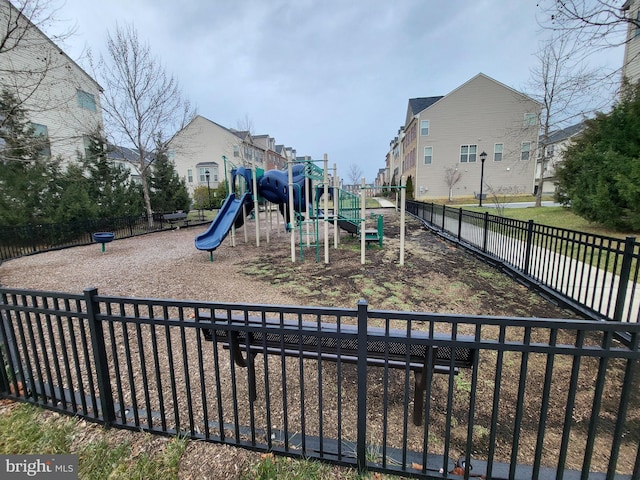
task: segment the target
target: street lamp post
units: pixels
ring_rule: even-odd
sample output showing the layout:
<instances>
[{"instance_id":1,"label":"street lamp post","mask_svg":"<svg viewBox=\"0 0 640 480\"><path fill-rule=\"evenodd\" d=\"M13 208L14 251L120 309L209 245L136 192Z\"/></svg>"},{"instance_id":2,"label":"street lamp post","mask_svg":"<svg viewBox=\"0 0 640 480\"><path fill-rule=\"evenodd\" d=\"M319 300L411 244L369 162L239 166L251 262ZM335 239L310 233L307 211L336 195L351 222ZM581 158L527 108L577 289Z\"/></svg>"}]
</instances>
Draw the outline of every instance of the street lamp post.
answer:
<instances>
[{"instance_id":1,"label":"street lamp post","mask_svg":"<svg viewBox=\"0 0 640 480\"><path fill-rule=\"evenodd\" d=\"M483 184L484 168L484 164L487 157L487 153L483 151L480 155L481 165L480 189L479 200L479 206L482 207L483 193Z\"/></svg>"},{"instance_id":2,"label":"street lamp post","mask_svg":"<svg viewBox=\"0 0 640 480\"><path fill-rule=\"evenodd\" d=\"M205 171L205 175L207 183L208 195L209 210L213 209L212 208L211 200L210 183L210 173L208 169L206 170Z\"/></svg>"}]
</instances>

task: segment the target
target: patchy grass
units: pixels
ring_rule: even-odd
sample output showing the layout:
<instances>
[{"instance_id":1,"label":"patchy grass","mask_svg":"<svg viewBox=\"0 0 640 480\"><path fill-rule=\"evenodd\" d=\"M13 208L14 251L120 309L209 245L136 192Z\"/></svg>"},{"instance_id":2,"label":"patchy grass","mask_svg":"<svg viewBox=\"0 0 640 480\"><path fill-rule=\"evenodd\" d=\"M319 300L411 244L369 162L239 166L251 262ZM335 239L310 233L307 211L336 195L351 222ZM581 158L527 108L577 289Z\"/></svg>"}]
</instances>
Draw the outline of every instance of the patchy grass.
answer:
<instances>
[{"instance_id":1,"label":"patchy grass","mask_svg":"<svg viewBox=\"0 0 640 480\"><path fill-rule=\"evenodd\" d=\"M0 454L78 454L79 478L88 480L119 479L169 480L181 478L180 465L190 441L181 437L166 438L144 433L136 433L113 429L104 429L100 426L45 410L28 404L5 402L0 406ZM335 466L308 459L294 459L287 457L276 457L272 454L262 454L259 461L241 467L234 478L245 479L280 479L355 480L372 478L378 480L401 478L375 473L360 475L354 469ZM225 475L218 477L214 474L205 478L229 478ZM206 457L197 461L206 462Z\"/></svg>"},{"instance_id":2,"label":"patchy grass","mask_svg":"<svg viewBox=\"0 0 640 480\"><path fill-rule=\"evenodd\" d=\"M106 478L121 479L133 478L154 480L169 479L177 479L180 460L187 444L187 440L177 437L166 439L145 434L139 443L132 444L126 438L111 443L99 435L88 441L74 442L74 438L81 436L86 428L86 422L40 409L32 405L7 403L0 409L0 454L78 454L80 478L101 480Z\"/></svg>"},{"instance_id":3,"label":"patchy grass","mask_svg":"<svg viewBox=\"0 0 640 480\"><path fill-rule=\"evenodd\" d=\"M5 454L61 454L69 452L75 424L73 419L63 416L43 418L38 409L26 404L18 404L10 408L10 412L0 415L0 453Z\"/></svg>"},{"instance_id":4,"label":"patchy grass","mask_svg":"<svg viewBox=\"0 0 640 480\"><path fill-rule=\"evenodd\" d=\"M309 478L329 478L330 468L326 465L316 461L310 460L294 460L288 457L276 457L272 454L266 454L261 457L260 462L255 465L247 472L240 477L242 480L275 479L288 479L292 480L297 479L303 480Z\"/></svg>"}]
</instances>

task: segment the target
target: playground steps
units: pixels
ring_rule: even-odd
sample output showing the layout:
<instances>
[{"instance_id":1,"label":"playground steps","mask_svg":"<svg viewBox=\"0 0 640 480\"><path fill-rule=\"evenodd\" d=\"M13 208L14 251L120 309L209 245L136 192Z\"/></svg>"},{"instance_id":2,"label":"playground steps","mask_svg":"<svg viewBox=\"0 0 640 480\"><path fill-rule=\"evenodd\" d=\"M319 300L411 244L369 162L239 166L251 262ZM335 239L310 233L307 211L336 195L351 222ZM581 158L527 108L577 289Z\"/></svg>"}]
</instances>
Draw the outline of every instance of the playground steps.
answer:
<instances>
[{"instance_id":1,"label":"playground steps","mask_svg":"<svg viewBox=\"0 0 640 480\"><path fill-rule=\"evenodd\" d=\"M364 231L365 241L367 244L375 242L378 242L380 247L384 246L383 245L383 215L372 213L371 218L376 221L376 228L366 228Z\"/></svg>"}]
</instances>

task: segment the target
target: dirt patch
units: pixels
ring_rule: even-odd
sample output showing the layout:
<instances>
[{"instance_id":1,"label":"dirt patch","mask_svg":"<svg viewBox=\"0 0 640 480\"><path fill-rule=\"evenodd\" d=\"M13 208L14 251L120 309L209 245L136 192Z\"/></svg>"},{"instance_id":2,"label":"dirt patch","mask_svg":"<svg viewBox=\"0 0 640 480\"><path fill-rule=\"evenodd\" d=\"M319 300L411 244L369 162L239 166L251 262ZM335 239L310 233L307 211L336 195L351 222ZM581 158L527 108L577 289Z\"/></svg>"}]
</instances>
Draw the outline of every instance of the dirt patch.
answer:
<instances>
[{"instance_id":1,"label":"dirt patch","mask_svg":"<svg viewBox=\"0 0 640 480\"><path fill-rule=\"evenodd\" d=\"M237 231L235 247L229 237L214 254L214 262L209 262L209 253L196 251L193 239L203 229L184 229L116 241L108 245L104 256L96 245L67 249L5 262L0 268L0 281L4 286L76 293L89 286L96 286L101 294L210 301L329 306L354 308L360 298L366 299L370 309L465 314L548 318L575 318L572 313L558 307L470 255L432 234L415 219L407 217L405 265L399 266L400 228L398 215L392 210L380 210L384 217L384 248L372 246L366 250L366 263L360 264L360 241L344 233L340 234L340 249L330 249L330 264L324 264L324 250L308 247L295 249L296 257L304 256L304 261L292 262L289 236L275 225L267 245L263 235L260 248L254 245L255 224L249 221L246 244L243 230ZM456 395L451 406L439 392L447 392L447 378L435 378L431 396L431 408L434 413L430 433L452 428L452 452L464 452L470 376L465 371L456 378ZM226 478L235 478L248 462L256 461L257 455L228 447L194 442L188 446L181 465L181 478L202 478L214 472L224 472ZM541 403L539 394L546 367L546 357L532 355L530 360L518 461L532 465ZM495 352L484 352L483 364L493 366L482 370L478 383L473 454L482 457L488 450L488 428L492 414L491 396L495 386ZM597 362L584 361L580 382L585 386L578 394L574 415L578 433L586 431L594 401L590 388L598 368ZM506 445L512 437L513 409L519 394L517 383L505 382L501 389L500 416L508 420L499 426L498 439ZM380 373L374 370L370 377L372 439L383 435L375 429L382 410L382 397L376 391ZM560 440L552 428L562 429L565 412L560 402L550 408L547 451L553 452ZM404 396L403 376L392 370L390 382L396 385L388 392L392 405L390 413L401 412ZM571 361L560 357L554 368L554 389L564 389L571 370ZM605 442L596 444L591 469L604 471L611 446ZM421 450L423 427L410 426L407 439L410 449ZM583 446L573 437L576 446L567 461L571 468L580 468ZM517 354L505 354L505 365L517 375L521 360ZM608 379L610 391L619 390L624 366L620 364L617 374ZM636 455L632 453L619 462L619 471L631 472ZM330 365L324 372L323 383L334 386L338 375ZM342 379L346 385L356 384L356 369L345 368ZM344 405L356 403L355 389L344 389ZM326 419L332 418L336 411L335 405L325 398ZM625 443L637 445L639 434L627 431ZM386 435L403 440L402 423ZM430 451L443 451L443 443L436 438L430 444ZM456 425L443 425L449 407ZM640 417L636 403L630 407L630 418ZM508 334L522 342L522 328ZM498 460L509 461L509 445ZM312 367L307 370L311 386L315 375ZM294 365L288 372L294 378L299 372ZM318 393L312 389L305 393L309 399ZM268 360L277 369L277 359Z\"/></svg>"},{"instance_id":2,"label":"dirt patch","mask_svg":"<svg viewBox=\"0 0 640 480\"><path fill-rule=\"evenodd\" d=\"M576 318L571 312L558 307L458 248L431 233L418 221L409 216L406 221L405 265L399 267L400 237L399 219L395 212L381 211L385 216L383 249L373 245L366 250L365 265L360 264L360 240L345 234L341 237L339 250L330 249L330 263L325 265L322 248L320 252L320 262L315 262L316 253L314 248L303 248L305 262L292 263L289 245L280 243L264 248L260 254L242 261L241 272L251 277L275 286L288 295L299 298L309 305L354 307L359 299L364 298L371 308L408 311L552 318Z\"/></svg>"}]
</instances>

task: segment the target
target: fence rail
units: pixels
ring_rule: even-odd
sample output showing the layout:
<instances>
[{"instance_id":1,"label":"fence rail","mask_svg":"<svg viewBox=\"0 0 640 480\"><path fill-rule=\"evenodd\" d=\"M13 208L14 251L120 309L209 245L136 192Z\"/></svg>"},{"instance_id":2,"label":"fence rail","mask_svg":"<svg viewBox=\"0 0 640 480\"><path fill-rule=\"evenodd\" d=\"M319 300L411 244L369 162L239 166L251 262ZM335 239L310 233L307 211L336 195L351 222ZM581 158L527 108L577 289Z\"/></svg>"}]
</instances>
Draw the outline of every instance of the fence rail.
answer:
<instances>
[{"instance_id":1,"label":"fence rail","mask_svg":"<svg viewBox=\"0 0 640 480\"><path fill-rule=\"evenodd\" d=\"M517 220L430 203L407 201L407 211L421 220L430 228L465 247L492 263L497 264L547 295L590 318L630 322L638 322L640 314L640 243L633 237L621 239L576 231Z\"/></svg>"},{"instance_id":2,"label":"fence rail","mask_svg":"<svg viewBox=\"0 0 640 480\"><path fill-rule=\"evenodd\" d=\"M76 294L0 288L0 353L5 368L0 369L0 395L119 428L171 434L293 456L314 458L369 470L430 478L445 478L459 457L488 478L637 478L640 473L640 405L633 393L638 391L639 323L429 314L373 310L362 301L354 309L199 302L105 296L92 289ZM447 374L432 375L427 367L427 392L422 425L412 423L412 372L406 369L367 365L367 343L374 341L386 352L398 345L398 337L372 335L376 331L404 331L407 348L419 344L431 352L437 347L477 349L477 360L471 371L451 369ZM300 339L334 337L337 343L358 341L357 364L345 361L338 346L334 361L325 361L266 348L255 359L255 385L222 342L203 342L202 330L212 331L213 323L205 318L228 318L229 322L214 324L228 339L239 332L264 338L279 327L280 340L293 333ZM244 355L250 355L249 345L240 344ZM328 322L335 326L330 331L321 327ZM429 335L411 335L418 330ZM629 343L616 340L623 335Z\"/></svg>"},{"instance_id":3,"label":"fence rail","mask_svg":"<svg viewBox=\"0 0 640 480\"><path fill-rule=\"evenodd\" d=\"M147 216L124 217L93 219L64 223L30 225L0 228L0 261L63 248L90 244L95 242L92 236L94 232L108 231L114 233L116 239L125 238L174 228L174 224L164 219L162 214L154 214L154 226L150 228ZM198 225L197 222L190 225Z\"/></svg>"}]
</instances>

